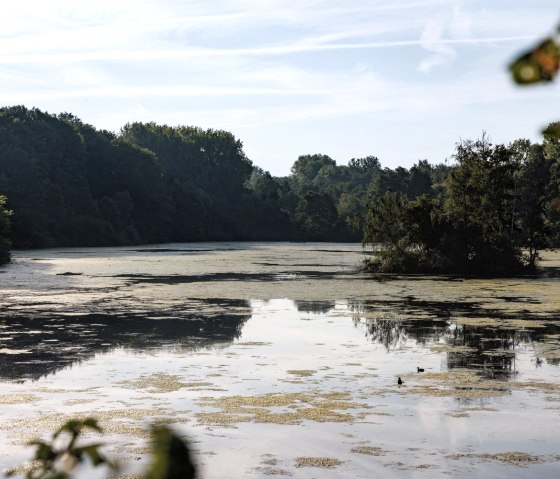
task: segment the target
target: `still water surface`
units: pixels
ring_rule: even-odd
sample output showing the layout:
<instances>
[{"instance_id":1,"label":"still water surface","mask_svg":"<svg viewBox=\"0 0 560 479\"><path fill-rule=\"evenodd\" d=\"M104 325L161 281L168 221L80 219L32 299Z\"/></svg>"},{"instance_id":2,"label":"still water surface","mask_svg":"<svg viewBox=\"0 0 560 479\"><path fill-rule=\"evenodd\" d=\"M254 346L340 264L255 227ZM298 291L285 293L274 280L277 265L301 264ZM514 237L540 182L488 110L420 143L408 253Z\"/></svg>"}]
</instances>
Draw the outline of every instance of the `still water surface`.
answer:
<instances>
[{"instance_id":1,"label":"still water surface","mask_svg":"<svg viewBox=\"0 0 560 479\"><path fill-rule=\"evenodd\" d=\"M200 243L148 247L27 251L14 254L14 263L0 270L0 468L17 466L32 455L24 445L30 438L45 437L70 417L96 416L105 428L109 455L121 459L124 474L137 474L145 459L148 424L167 422L190 440L203 478L276 477L558 477L560 473L560 281L556 275L560 254L546 253L546 275L536 278L462 280L419 276L376 278L354 271L364 255L357 245L252 243Z\"/></svg>"}]
</instances>

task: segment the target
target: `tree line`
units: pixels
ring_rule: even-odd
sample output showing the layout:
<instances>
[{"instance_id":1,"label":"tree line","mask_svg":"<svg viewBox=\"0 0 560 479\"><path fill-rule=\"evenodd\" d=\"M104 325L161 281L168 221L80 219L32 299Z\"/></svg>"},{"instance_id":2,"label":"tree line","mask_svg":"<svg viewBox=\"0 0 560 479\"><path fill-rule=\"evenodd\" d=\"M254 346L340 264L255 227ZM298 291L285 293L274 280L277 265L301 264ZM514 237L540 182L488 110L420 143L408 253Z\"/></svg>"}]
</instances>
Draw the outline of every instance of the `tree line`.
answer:
<instances>
[{"instance_id":1,"label":"tree line","mask_svg":"<svg viewBox=\"0 0 560 479\"><path fill-rule=\"evenodd\" d=\"M11 241L14 248L36 248L60 246L95 246L184 241L227 240L325 240L356 241L362 238L350 221L356 214L360 195L365 195L371 174L368 160L354 160L350 166L337 166L333 160L323 155L302 156L294 165L292 175L277 179L256 166L246 157L240 141L227 131L182 126L174 127L152 123L134 123L125 125L118 134L94 128L68 113L56 115L18 106L0 109L0 218L0 236L5 239L9 216L11 225Z\"/></svg>"},{"instance_id":2,"label":"tree line","mask_svg":"<svg viewBox=\"0 0 560 479\"><path fill-rule=\"evenodd\" d=\"M545 134L543 144L534 144L526 140L518 140L508 145L493 145L485 134L478 140L461 141L456 148L453 164L447 167L432 167L426 164L422 173L426 187L424 191L400 189L392 186L370 189L364 238L364 242L373 245L377 253L368 265L375 271L456 273L465 274L508 274L535 271L541 249L559 244L560 218L560 141L554 136Z\"/></svg>"},{"instance_id":3,"label":"tree line","mask_svg":"<svg viewBox=\"0 0 560 479\"><path fill-rule=\"evenodd\" d=\"M369 265L379 270L449 270L451 266L474 271L489 258L522 264L521 248L528 248L528 263L535 264L540 249L558 237L560 147L555 138L546 138L541 145L519 140L510 145L491 145L487 138L459 143L452 163L433 165L422 159L410 168L384 169L377 157L353 158L345 166L322 154L302 155L293 163L290 176L274 177L251 162L243 151L242 143L227 131L146 123L126 124L118 134L94 128L68 113L55 115L17 105L0 109L0 261L8 260L10 241L14 248L36 248L60 246L96 246L167 242L227 240L358 241L376 245L378 259Z\"/></svg>"}]
</instances>

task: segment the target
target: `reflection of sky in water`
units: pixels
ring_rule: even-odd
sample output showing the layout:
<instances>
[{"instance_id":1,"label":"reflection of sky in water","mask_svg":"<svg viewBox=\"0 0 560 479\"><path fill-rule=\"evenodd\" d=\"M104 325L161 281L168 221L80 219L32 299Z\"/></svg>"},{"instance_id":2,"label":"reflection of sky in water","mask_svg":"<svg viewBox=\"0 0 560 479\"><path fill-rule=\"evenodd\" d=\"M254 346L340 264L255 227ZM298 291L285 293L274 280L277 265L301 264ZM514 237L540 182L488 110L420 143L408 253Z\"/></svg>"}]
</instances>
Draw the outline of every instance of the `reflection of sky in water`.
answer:
<instances>
[{"instance_id":1,"label":"reflection of sky in water","mask_svg":"<svg viewBox=\"0 0 560 479\"><path fill-rule=\"evenodd\" d=\"M337 247L255 245L239 250L201 245L178 254L175 250L130 252L118 248L102 259L90 249L87 254L39 252L19 255L14 269L1 274L0 299L4 307L0 320L0 375L15 380L14 370L25 372L30 380L2 382L0 466L15 465L31 454L20 445L29 436L51 432L62 415L99 415L108 425L112 453L138 466L143 436L124 437L115 424L137 427L162 418L172 418L177 428L192 437L204 477L263 477L272 471L266 461L276 461L274 467L298 477L557 477L560 469L557 447L559 432L560 369L550 349L558 339L558 325L542 312L555 309L546 281L516 285L498 280L489 294L487 282L473 282L470 295L441 283L374 282L349 271L360 252ZM337 412L351 415L351 422L309 421L289 425L248 421L225 428L201 422L197 413L220 412L216 405L201 402L201 398L258 397L268 394L303 394L314 397L333 392L345 394L354 407ZM499 326L491 321L474 326L473 321L491 317L493 321L511 321L511 302L498 299L505 294L528 297L536 302L523 303L520 317L545 321L544 327ZM534 454L541 461L526 468L503 463L482 455L513 451ZM299 456L333 457L344 463L329 471L293 467ZM482 386L448 382L447 370L462 371L467 365ZM167 390L147 386L156 376L181 382L180 387ZM172 259L166 279L147 282L131 281L132 275L165 276L164 258ZM286 407L269 408L276 413L309 406L305 397ZM320 263L314 274L294 279L284 273L307 270ZM355 452L366 447L382 448L377 456ZM20 370L15 365L30 355L36 362ZM476 388L491 388L491 394L471 395ZM3 349L32 351L25 354L2 354ZM30 267L32 257L44 266L36 270ZM404 377L405 387L396 387L396 376ZM233 271L241 271L246 277L236 281ZM248 296L264 298L284 297L292 298L249 300ZM440 390L454 392L442 396L433 393ZM261 275L261 281L251 281L251 275ZM203 277L222 273L220 279ZM56 275L74 271L82 275ZM417 365L427 372L416 374Z\"/></svg>"}]
</instances>

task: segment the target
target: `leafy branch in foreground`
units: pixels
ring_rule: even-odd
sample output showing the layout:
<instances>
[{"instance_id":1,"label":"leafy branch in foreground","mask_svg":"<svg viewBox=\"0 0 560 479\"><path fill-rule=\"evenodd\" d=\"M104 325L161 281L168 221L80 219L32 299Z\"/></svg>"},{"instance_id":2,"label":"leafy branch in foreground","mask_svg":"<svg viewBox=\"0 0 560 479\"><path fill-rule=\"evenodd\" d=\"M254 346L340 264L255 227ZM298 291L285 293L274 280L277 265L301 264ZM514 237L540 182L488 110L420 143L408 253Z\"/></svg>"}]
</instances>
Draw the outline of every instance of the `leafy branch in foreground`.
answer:
<instances>
[{"instance_id":1,"label":"leafy branch in foreground","mask_svg":"<svg viewBox=\"0 0 560 479\"><path fill-rule=\"evenodd\" d=\"M540 83L546 83L554 80L560 68L560 25L554 34L544 39L535 47L519 55L509 66L512 77L515 82L520 85L530 85ZM541 132L550 137L560 138L560 127L558 123L552 123Z\"/></svg>"},{"instance_id":2,"label":"leafy branch in foreground","mask_svg":"<svg viewBox=\"0 0 560 479\"><path fill-rule=\"evenodd\" d=\"M88 429L100 433L103 431L95 418L70 420L54 433L50 442L41 440L30 441L29 445L36 447L35 453L31 467L24 465L6 472L6 476L11 477L20 475L22 469L28 469L25 473L26 479L69 479L79 464L89 463L94 467L105 465L114 473L119 472L116 464L107 458L100 450L103 444L95 443L82 446L77 444L81 435ZM189 449L185 441L167 427L155 424L151 429L151 459L150 464L143 475L143 479L194 479L196 475L196 469L191 459ZM66 446L61 448L57 447L56 443L60 441L60 437L69 435Z\"/></svg>"},{"instance_id":3,"label":"leafy branch in foreground","mask_svg":"<svg viewBox=\"0 0 560 479\"><path fill-rule=\"evenodd\" d=\"M189 450L185 442L168 428L160 425L154 425L151 430L152 442L152 461L145 474L143 479L193 479L196 475L195 467L191 459Z\"/></svg>"},{"instance_id":4,"label":"leafy branch in foreground","mask_svg":"<svg viewBox=\"0 0 560 479\"><path fill-rule=\"evenodd\" d=\"M97 443L81 446L77 445L78 438L88 429L97 432L103 432L95 418L87 418L82 420L76 419L68 421L53 434L51 442L40 440L33 440L28 444L36 447L35 454L31 469L26 472L26 479L64 479L69 478L73 470L87 459L95 467L102 465L106 465L115 470L114 464L105 457L99 450L102 444ZM59 448L56 445L61 436L70 436L65 447ZM19 474L14 469L7 473L8 478Z\"/></svg>"},{"instance_id":5,"label":"leafy branch in foreground","mask_svg":"<svg viewBox=\"0 0 560 479\"><path fill-rule=\"evenodd\" d=\"M547 38L536 47L527 52L525 52L516 59L510 66L510 70L513 78L516 83L523 85L552 81L557 74L560 67L560 45L556 36Z\"/></svg>"}]
</instances>

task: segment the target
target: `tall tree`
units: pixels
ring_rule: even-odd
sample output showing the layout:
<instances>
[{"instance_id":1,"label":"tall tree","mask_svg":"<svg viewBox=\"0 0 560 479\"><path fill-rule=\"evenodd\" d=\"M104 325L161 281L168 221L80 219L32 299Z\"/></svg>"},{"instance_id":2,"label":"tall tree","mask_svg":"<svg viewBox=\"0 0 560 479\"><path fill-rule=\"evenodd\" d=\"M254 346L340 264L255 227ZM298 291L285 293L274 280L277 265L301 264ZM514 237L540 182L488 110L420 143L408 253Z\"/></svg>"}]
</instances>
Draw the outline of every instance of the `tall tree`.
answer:
<instances>
[{"instance_id":1,"label":"tall tree","mask_svg":"<svg viewBox=\"0 0 560 479\"><path fill-rule=\"evenodd\" d=\"M10 261L10 250L11 246L10 235L10 220L11 212L5 208L6 202L6 196L0 196L0 264L4 264Z\"/></svg>"},{"instance_id":2,"label":"tall tree","mask_svg":"<svg viewBox=\"0 0 560 479\"><path fill-rule=\"evenodd\" d=\"M514 193L514 176L515 166L507 150L502 146L493 146L485 134L481 139L463 141L457 145L455 156L457 164L445 181L446 192L445 209L449 220L454 226L456 232L455 239L452 245L457 263L465 273L482 272L489 270L498 272L502 269L512 271L520 266L520 252L515 247L511 229Z\"/></svg>"},{"instance_id":3,"label":"tall tree","mask_svg":"<svg viewBox=\"0 0 560 479\"><path fill-rule=\"evenodd\" d=\"M515 181L513 210L514 216L511 226L512 233L517 233L520 245L526 249L528 266L533 270L539 258L538 252L549 245L551 229L547 214L549 207L549 186L551 179L551 161L545 157L542 145L532 144L527 140L517 140L510 147L513 156L518 166L514 176Z\"/></svg>"}]
</instances>

